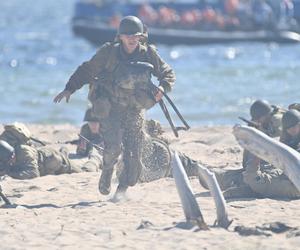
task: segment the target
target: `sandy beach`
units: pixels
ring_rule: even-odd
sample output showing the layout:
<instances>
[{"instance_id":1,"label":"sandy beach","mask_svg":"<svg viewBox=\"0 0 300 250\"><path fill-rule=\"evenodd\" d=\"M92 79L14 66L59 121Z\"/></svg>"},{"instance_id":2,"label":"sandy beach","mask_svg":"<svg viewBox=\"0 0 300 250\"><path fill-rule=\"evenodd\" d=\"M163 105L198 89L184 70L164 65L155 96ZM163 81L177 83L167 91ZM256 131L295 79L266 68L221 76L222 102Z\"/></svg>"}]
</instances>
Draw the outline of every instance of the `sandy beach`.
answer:
<instances>
[{"instance_id":1,"label":"sandy beach","mask_svg":"<svg viewBox=\"0 0 300 250\"><path fill-rule=\"evenodd\" d=\"M127 199L119 202L113 202L112 197L117 184L115 176L113 182L113 193L109 196L99 195L98 188L99 173L82 173L42 177L31 180L16 180L6 176L0 183L4 192L11 201L18 206L14 208L8 208L2 207L0 211L0 229L1 249L300 249L300 200L250 199L227 200L227 210L230 218L233 222L227 230L220 228L213 227L216 215L214 202L208 191L201 187L196 177L190 179L196 198L206 222L211 228L207 231L200 231L193 229L180 229L180 223L185 221L184 215L173 178L166 178L150 183L139 184L128 190ZM175 138L170 131L165 132L171 141L171 147L184 153L208 167L229 168L240 168L242 158L242 149L235 140L231 132L233 128L224 126L194 128L188 132L181 132L179 140ZM79 128L68 124L58 125L45 125L27 124L33 135L38 138L51 143L55 147L62 146L56 142L62 142L76 138ZM292 229L279 233L265 230L266 235L242 236L233 230L237 226L253 227L280 221ZM73 145L67 145L71 151L75 151ZM0 125L0 132L4 129Z\"/></svg>"}]
</instances>

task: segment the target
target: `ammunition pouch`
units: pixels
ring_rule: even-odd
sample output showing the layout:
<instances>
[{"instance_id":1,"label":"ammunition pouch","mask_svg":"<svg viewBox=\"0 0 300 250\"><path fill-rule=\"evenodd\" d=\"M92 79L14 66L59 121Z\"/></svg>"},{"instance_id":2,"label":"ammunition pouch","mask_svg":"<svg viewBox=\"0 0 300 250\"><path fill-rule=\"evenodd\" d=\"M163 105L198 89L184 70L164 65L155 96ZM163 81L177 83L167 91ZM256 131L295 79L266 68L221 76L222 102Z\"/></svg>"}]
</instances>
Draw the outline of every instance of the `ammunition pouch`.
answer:
<instances>
[{"instance_id":1,"label":"ammunition pouch","mask_svg":"<svg viewBox=\"0 0 300 250\"><path fill-rule=\"evenodd\" d=\"M135 105L140 109L145 109L147 110L153 107L156 103L155 98L153 92L149 90L145 90L137 89L135 92L135 101L136 101Z\"/></svg>"},{"instance_id":2,"label":"ammunition pouch","mask_svg":"<svg viewBox=\"0 0 300 250\"><path fill-rule=\"evenodd\" d=\"M151 81L151 74L153 67L151 64L142 62L125 62L119 64L116 68L113 74L114 79L113 80L114 92L116 97L115 102L123 106L129 106L133 107L137 109L149 109L155 105L155 101L154 94L151 87L153 84Z\"/></svg>"},{"instance_id":3,"label":"ammunition pouch","mask_svg":"<svg viewBox=\"0 0 300 250\"><path fill-rule=\"evenodd\" d=\"M110 113L111 107L110 99L107 97L101 96L94 100L92 104L92 111L95 117L100 121L108 117L109 113Z\"/></svg>"}]
</instances>

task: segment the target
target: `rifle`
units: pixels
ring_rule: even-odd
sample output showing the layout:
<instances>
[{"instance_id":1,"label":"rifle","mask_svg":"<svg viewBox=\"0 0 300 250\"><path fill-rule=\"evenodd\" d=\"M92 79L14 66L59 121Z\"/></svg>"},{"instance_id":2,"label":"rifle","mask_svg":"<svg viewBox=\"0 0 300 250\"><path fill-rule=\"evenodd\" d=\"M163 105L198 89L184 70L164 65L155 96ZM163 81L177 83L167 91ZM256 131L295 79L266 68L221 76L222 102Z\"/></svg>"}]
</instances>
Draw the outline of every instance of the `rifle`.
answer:
<instances>
[{"instance_id":1,"label":"rifle","mask_svg":"<svg viewBox=\"0 0 300 250\"><path fill-rule=\"evenodd\" d=\"M62 141L57 141L54 143L59 144L65 144L78 145L79 141L79 139L72 139L74 140Z\"/></svg>"},{"instance_id":2,"label":"rifle","mask_svg":"<svg viewBox=\"0 0 300 250\"><path fill-rule=\"evenodd\" d=\"M186 131L191 128L190 127L181 114L173 102L167 94L158 87L157 86L153 84L154 88L155 86L156 91L161 91L163 95L169 103L177 115L180 119L184 126L175 126L170 115L168 110L162 98L161 101L160 99L159 103L162 110L170 125L175 136L178 137L178 131L182 130Z\"/></svg>"},{"instance_id":3,"label":"rifle","mask_svg":"<svg viewBox=\"0 0 300 250\"><path fill-rule=\"evenodd\" d=\"M77 135L84 140L89 144L95 148L97 150L98 150L99 153L103 155L103 153L104 149L98 145L93 143L88 139L87 138L80 134Z\"/></svg>"},{"instance_id":4,"label":"rifle","mask_svg":"<svg viewBox=\"0 0 300 250\"><path fill-rule=\"evenodd\" d=\"M2 188L0 184L0 195L1 199L5 202L6 205L13 205L11 203L6 196L2 193Z\"/></svg>"},{"instance_id":5,"label":"rifle","mask_svg":"<svg viewBox=\"0 0 300 250\"><path fill-rule=\"evenodd\" d=\"M242 117L238 117L238 118L246 123L247 123L247 125L255 128L259 128L260 126L258 123L254 122Z\"/></svg>"},{"instance_id":6,"label":"rifle","mask_svg":"<svg viewBox=\"0 0 300 250\"><path fill-rule=\"evenodd\" d=\"M186 130L190 129L190 127L185 120L173 102L167 94L161 89L157 86L151 82L149 87L153 97L154 98L157 92L160 91L166 99L182 122L184 126L175 126L173 121L167 108L162 98L161 101L160 99L159 104L164 114L170 125L175 136L178 137L178 131L183 130L187 131ZM153 71L154 68L152 64L145 62L130 62L131 65L136 66L143 67L148 70Z\"/></svg>"},{"instance_id":7,"label":"rifle","mask_svg":"<svg viewBox=\"0 0 300 250\"><path fill-rule=\"evenodd\" d=\"M34 137L30 137L31 140L40 144L43 146L46 146L48 143L49 145L49 143L42 141Z\"/></svg>"}]
</instances>

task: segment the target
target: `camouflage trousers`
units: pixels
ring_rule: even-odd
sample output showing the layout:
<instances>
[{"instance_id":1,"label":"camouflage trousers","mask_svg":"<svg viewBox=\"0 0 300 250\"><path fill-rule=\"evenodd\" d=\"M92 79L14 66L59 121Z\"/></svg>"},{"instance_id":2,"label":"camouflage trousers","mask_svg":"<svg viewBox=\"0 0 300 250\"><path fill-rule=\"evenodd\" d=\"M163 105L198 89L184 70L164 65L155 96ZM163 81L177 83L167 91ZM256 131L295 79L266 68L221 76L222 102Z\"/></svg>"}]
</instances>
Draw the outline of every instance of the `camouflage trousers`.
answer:
<instances>
[{"instance_id":1,"label":"camouflage trousers","mask_svg":"<svg viewBox=\"0 0 300 250\"><path fill-rule=\"evenodd\" d=\"M103 171L112 171L119 158L122 151L123 151L123 168L119 178L119 185L123 187L132 186L137 183L142 168L141 155L141 151L145 136L144 127L144 111L133 108L124 107L120 105L112 105L111 108L110 114L107 119L105 119L102 124L104 144L103 161Z\"/></svg>"},{"instance_id":2,"label":"camouflage trousers","mask_svg":"<svg viewBox=\"0 0 300 250\"><path fill-rule=\"evenodd\" d=\"M224 190L224 197L227 198L258 197L265 198L265 197L272 198L291 199L300 198L300 193L294 185L281 170L266 162L257 161L257 157L250 154L242 169L234 169L230 170L226 169L218 169L212 170L215 174L221 189ZM199 182L206 188L205 183Z\"/></svg>"},{"instance_id":3,"label":"camouflage trousers","mask_svg":"<svg viewBox=\"0 0 300 250\"><path fill-rule=\"evenodd\" d=\"M67 173L71 173L71 166L69 160L67 156L64 152L60 152L54 149L47 147L43 147L38 149L39 157L39 162L38 164L39 168L40 176L51 175L55 175Z\"/></svg>"},{"instance_id":4,"label":"camouflage trousers","mask_svg":"<svg viewBox=\"0 0 300 250\"><path fill-rule=\"evenodd\" d=\"M102 155L97 151L98 150L92 149L87 157L78 157L78 155L77 154L75 158L69 158L69 160L71 167L71 171L72 173L85 172L99 172L101 168L102 170L103 164L103 159Z\"/></svg>"},{"instance_id":5,"label":"camouflage trousers","mask_svg":"<svg viewBox=\"0 0 300 250\"><path fill-rule=\"evenodd\" d=\"M55 175L69 173L90 172L99 171L99 168L102 164L102 157L96 152L91 153L89 157L85 157L84 159L70 159L68 156L68 151L63 148L59 151L55 150L51 148L44 147L39 149L39 171L41 176L48 175Z\"/></svg>"},{"instance_id":6,"label":"camouflage trousers","mask_svg":"<svg viewBox=\"0 0 300 250\"><path fill-rule=\"evenodd\" d=\"M257 195L262 197L277 198L287 198L291 199L296 198L300 198L300 193L294 185L283 172L283 171L267 163L257 165L254 161L249 160L246 169L243 173L243 180Z\"/></svg>"}]
</instances>

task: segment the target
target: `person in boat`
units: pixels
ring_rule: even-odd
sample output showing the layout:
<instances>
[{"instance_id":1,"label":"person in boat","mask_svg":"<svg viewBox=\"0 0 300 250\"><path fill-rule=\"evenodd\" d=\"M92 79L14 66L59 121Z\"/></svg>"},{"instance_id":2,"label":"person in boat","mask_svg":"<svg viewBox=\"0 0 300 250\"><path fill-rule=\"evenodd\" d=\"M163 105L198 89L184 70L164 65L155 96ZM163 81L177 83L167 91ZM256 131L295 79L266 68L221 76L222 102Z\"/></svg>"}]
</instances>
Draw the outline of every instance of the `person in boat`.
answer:
<instances>
[{"instance_id":1,"label":"person in boat","mask_svg":"<svg viewBox=\"0 0 300 250\"><path fill-rule=\"evenodd\" d=\"M109 195L111 188L111 180L115 164L117 163L121 150L121 145L123 145L123 154L124 168L121 174L120 181L117 191L124 192L128 186L134 186L138 180L142 165L140 148L144 140L144 114L145 110L150 108L163 97L163 91L170 92L175 81L175 75L172 69L159 55L154 46L148 44L146 40L146 34L143 24L140 19L134 16L126 16L121 21L116 38L114 42L104 44L91 59L80 66L78 68L70 78L64 90L57 95L54 99L55 103L59 102L65 97L68 102L71 95L85 84L89 83L94 85L92 103L94 113L100 122L104 141L103 168L99 182L99 190L102 195ZM158 78L159 86L154 92L148 91L149 86L152 74Z\"/></svg>"},{"instance_id":2,"label":"person in boat","mask_svg":"<svg viewBox=\"0 0 300 250\"><path fill-rule=\"evenodd\" d=\"M274 13L275 18L277 25L277 29L281 30L292 29L292 30L297 27L296 21L294 18L294 4L292 0L268 0L267 2L271 7Z\"/></svg>"},{"instance_id":3,"label":"person in boat","mask_svg":"<svg viewBox=\"0 0 300 250\"><path fill-rule=\"evenodd\" d=\"M275 16L273 10L266 0L254 0L252 4L253 15L253 19L254 27L257 29L261 29L274 30L276 27L276 21Z\"/></svg>"},{"instance_id":4,"label":"person in boat","mask_svg":"<svg viewBox=\"0 0 300 250\"><path fill-rule=\"evenodd\" d=\"M200 25L201 29L206 30L213 30L218 29L219 24L219 20L220 20L219 16L213 8L209 6L207 6L207 7L203 9L202 14L202 20ZM224 24L223 22L222 25Z\"/></svg>"},{"instance_id":5,"label":"person in boat","mask_svg":"<svg viewBox=\"0 0 300 250\"><path fill-rule=\"evenodd\" d=\"M178 23L179 23L180 19L180 18L176 10L172 8L165 6L161 6L158 10L158 14L159 18L158 20L158 24L160 27L175 28Z\"/></svg>"},{"instance_id":6,"label":"person in boat","mask_svg":"<svg viewBox=\"0 0 300 250\"><path fill-rule=\"evenodd\" d=\"M224 12L225 26L226 30L235 30L240 29L240 21L238 17L239 8L240 2L239 0L225 0L224 3Z\"/></svg>"},{"instance_id":7,"label":"person in boat","mask_svg":"<svg viewBox=\"0 0 300 250\"><path fill-rule=\"evenodd\" d=\"M142 4L138 11L138 16L143 22L145 24L151 27L156 26L159 20L159 16L157 11L149 4L147 3L143 3L145 4Z\"/></svg>"}]
</instances>

